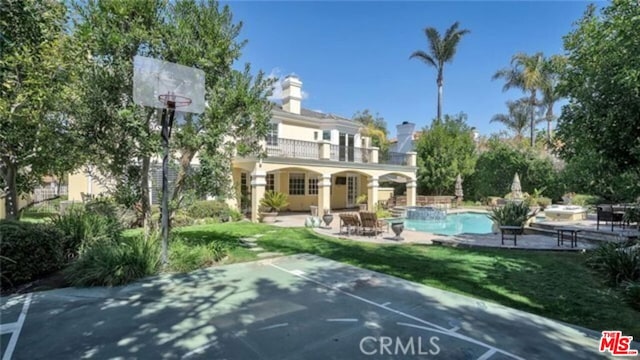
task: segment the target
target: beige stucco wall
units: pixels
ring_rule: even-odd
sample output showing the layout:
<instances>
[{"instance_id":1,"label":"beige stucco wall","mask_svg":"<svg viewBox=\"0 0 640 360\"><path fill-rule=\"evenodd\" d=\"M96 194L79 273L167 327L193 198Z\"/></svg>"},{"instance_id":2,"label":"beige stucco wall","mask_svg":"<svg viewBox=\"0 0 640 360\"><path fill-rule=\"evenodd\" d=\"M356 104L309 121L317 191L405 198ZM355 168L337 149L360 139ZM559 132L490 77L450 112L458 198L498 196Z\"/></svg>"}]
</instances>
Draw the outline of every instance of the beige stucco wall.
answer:
<instances>
[{"instance_id":1,"label":"beige stucco wall","mask_svg":"<svg viewBox=\"0 0 640 360\"><path fill-rule=\"evenodd\" d=\"M393 197L394 192L394 188L379 188L378 193L379 200L384 201L388 200L389 198Z\"/></svg>"},{"instance_id":2,"label":"beige stucco wall","mask_svg":"<svg viewBox=\"0 0 640 360\"><path fill-rule=\"evenodd\" d=\"M73 201L82 201L81 193L89 194L98 195L107 191L105 187L97 181L95 177L91 177L91 186L89 186L89 176L83 171L81 170L76 172L69 175L68 186L68 200Z\"/></svg>"},{"instance_id":3,"label":"beige stucco wall","mask_svg":"<svg viewBox=\"0 0 640 360\"><path fill-rule=\"evenodd\" d=\"M305 127L292 124L289 124L285 122L281 122L278 129L279 137L289 139L301 140L306 141L317 141L322 140L322 132L319 128ZM314 140L314 133L318 132L318 138Z\"/></svg>"}]
</instances>

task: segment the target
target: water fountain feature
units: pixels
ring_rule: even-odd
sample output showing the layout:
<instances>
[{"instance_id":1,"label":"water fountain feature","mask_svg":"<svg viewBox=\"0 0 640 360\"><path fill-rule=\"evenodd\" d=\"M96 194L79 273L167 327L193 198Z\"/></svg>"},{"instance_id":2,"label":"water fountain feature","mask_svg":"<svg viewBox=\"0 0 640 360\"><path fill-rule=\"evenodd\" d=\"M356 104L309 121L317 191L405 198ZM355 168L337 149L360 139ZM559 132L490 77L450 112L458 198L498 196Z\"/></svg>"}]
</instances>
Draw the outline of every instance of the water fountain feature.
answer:
<instances>
[{"instance_id":1,"label":"water fountain feature","mask_svg":"<svg viewBox=\"0 0 640 360\"><path fill-rule=\"evenodd\" d=\"M446 210L440 209L433 207L423 207L411 206L406 208L406 218L410 220L445 220L447 216Z\"/></svg>"}]
</instances>

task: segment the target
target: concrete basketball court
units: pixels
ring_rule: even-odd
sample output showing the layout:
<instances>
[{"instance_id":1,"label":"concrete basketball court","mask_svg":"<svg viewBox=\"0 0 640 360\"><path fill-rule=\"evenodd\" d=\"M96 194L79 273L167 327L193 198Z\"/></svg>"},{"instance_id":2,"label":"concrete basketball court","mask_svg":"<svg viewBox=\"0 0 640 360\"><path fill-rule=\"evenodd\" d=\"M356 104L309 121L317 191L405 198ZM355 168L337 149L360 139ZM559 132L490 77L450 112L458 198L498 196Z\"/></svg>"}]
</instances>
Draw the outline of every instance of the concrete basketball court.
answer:
<instances>
[{"instance_id":1,"label":"concrete basketball court","mask_svg":"<svg viewBox=\"0 0 640 360\"><path fill-rule=\"evenodd\" d=\"M601 358L598 348L600 334L526 313L310 255L298 255L211 268L187 274L160 276L123 287L80 289L71 288L2 298L2 359L113 359L368 359L377 358L472 359L584 359Z\"/></svg>"}]
</instances>

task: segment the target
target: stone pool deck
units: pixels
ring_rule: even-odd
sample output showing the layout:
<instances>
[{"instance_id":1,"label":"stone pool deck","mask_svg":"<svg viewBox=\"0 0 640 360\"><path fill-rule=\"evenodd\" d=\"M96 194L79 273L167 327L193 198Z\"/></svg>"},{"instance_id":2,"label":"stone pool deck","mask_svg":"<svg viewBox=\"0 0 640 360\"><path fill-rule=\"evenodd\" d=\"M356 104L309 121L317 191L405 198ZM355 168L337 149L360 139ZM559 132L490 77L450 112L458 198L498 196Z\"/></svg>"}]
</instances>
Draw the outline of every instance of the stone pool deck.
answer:
<instances>
[{"instance_id":1,"label":"stone pool deck","mask_svg":"<svg viewBox=\"0 0 640 360\"><path fill-rule=\"evenodd\" d=\"M501 234L464 234L452 236L447 236L415 231L404 230L401 236L405 239L397 242L394 238L395 234L390 230L377 236L348 235L340 233L338 213L334 213L334 219L329 228L322 227L313 229L316 233L342 239L370 243L394 245L409 244L420 244L427 245L438 244L447 246L466 247L479 247L533 250L560 251L581 251L594 248L596 244L579 241L577 247L571 248L568 240L564 240L564 246L557 246L557 237L536 234L528 235L518 235L516 247L511 240L505 240L505 244L501 245ZM273 225L287 227L303 227L305 220L309 215L308 213L291 213L278 216L278 221ZM465 209L455 209L455 212L465 212ZM467 211L482 212L481 210L474 209Z\"/></svg>"}]
</instances>

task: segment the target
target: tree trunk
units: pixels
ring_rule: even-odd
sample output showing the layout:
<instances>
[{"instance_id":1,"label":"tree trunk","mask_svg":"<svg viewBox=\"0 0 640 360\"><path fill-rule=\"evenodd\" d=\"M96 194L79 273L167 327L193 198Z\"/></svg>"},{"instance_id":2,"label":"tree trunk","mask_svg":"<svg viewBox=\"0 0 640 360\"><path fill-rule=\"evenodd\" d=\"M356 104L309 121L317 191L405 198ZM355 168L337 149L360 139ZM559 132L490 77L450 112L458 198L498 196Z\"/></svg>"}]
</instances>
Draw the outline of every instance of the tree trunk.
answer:
<instances>
[{"instance_id":1,"label":"tree trunk","mask_svg":"<svg viewBox=\"0 0 640 360\"><path fill-rule=\"evenodd\" d=\"M148 235L153 227L151 220L150 196L149 191L149 180L150 160L150 156L144 156L142 160L141 187L141 202L142 220L144 228L145 235Z\"/></svg>"},{"instance_id":2,"label":"tree trunk","mask_svg":"<svg viewBox=\"0 0 640 360\"><path fill-rule=\"evenodd\" d=\"M184 190L186 183L188 171L191 165L191 162L196 152L189 149L181 149L180 168L176 179L172 196L172 202L178 207L181 203Z\"/></svg>"},{"instance_id":3,"label":"tree trunk","mask_svg":"<svg viewBox=\"0 0 640 360\"><path fill-rule=\"evenodd\" d=\"M551 123L553 120L553 104L549 104L546 115L548 125L547 128L547 141L549 147L551 143Z\"/></svg>"},{"instance_id":4,"label":"tree trunk","mask_svg":"<svg viewBox=\"0 0 640 360\"><path fill-rule=\"evenodd\" d=\"M531 133L530 135L531 145L532 149L535 145L535 136L536 138L535 129L535 112L536 98L536 94L535 90L531 92L531 97L530 101L531 105L531 117L530 128Z\"/></svg>"},{"instance_id":5,"label":"tree trunk","mask_svg":"<svg viewBox=\"0 0 640 360\"><path fill-rule=\"evenodd\" d=\"M17 220L19 208L18 207L17 174L17 167L13 164L5 164L5 186L6 195L4 200L5 202L5 219L10 220Z\"/></svg>"},{"instance_id":6,"label":"tree trunk","mask_svg":"<svg viewBox=\"0 0 640 360\"><path fill-rule=\"evenodd\" d=\"M442 111L443 91L443 81L441 73L437 81L438 88L437 111L437 117L438 121L441 121L442 117Z\"/></svg>"}]
</instances>

